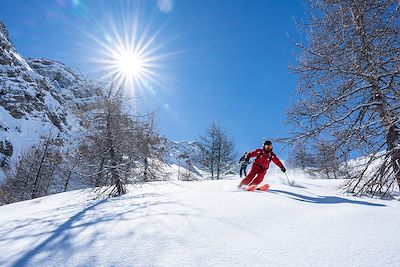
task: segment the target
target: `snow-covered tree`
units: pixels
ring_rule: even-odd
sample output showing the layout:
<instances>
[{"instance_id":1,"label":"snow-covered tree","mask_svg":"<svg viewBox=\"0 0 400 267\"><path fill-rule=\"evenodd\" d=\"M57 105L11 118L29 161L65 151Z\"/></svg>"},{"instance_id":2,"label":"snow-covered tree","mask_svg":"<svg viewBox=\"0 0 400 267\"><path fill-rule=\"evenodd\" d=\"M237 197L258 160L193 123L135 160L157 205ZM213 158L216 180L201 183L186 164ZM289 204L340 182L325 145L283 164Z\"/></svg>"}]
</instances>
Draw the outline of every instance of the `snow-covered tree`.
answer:
<instances>
[{"instance_id":1,"label":"snow-covered tree","mask_svg":"<svg viewBox=\"0 0 400 267\"><path fill-rule=\"evenodd\" d=\"M145 121L138 123L136 129L134 137L135 142L134 146L138 148L138 161L142 163L142 170L141 177L143 182L147 182L157 180L165 180L165 174L162 163L164 155L167 149L165 145L165 138L160 135L157 130L155 126L154 120L154 116L152 114L147 117Z\"/></svg>"},{"instance_id":2,"label":"snow-covered tree","mask_svg":"<svg viewBox=\"0 0 400 267\"><path fill-rule=\"evenodd\" d=\"M296 101L288 111L288 122L295 126L289 141L303 140L308 148L318 151L317 146L329 147L329 153L339 161L343 161L351 156L364 157L350 174L351 179L347 186L348 191L358 195L365 194L380 194L385 195L396 182L400 186L400 130L400 39L399 2L394 0L373 1L369 0L352 1L348 0L309 0L309 19L301 25L308 35L307 44L296 44L300 51L298 62L292 69L299 76Z\"/></svg>"},{"instance_id":3,"label":"snow-covered tree","mask_svg":"<svg viewBox=\"0 0 400 267\"><path fill-rule=\"evenodd\" d=\"M159 162L165 150L160 145L163 139L156 130L151 116L139 116L133 115L125 110L128 99L120 88L116 88L112 83L107 91L93 108L91 115L87 115L83 122L88 130L79 148L79 154L82 160L81 168L80 169L88 184L92 186L98 187L99 195L105 195L114 196L121 195L126 193L126 187L127 183L145 182L157 179L154 177L160 177L159 173L161 164Z\"/></svg>"},{"instance_id":4,"label":"snow-covered tree","mask_svg":"<svg viewBox=\"0 0 400 267\"><path fill-rule=\"evenodd\" d=\"M235 162L235 158L236 158L234 142L227 136L226 132L222 130L220 126L213 122L204 136L201 136L199 142L201 146L201 151L200 160L203 166L207 168L210 171L212 179L220 179L221 174L226 171L230 169Z\"/></svg>"},{"instance_id":5,"label":"snow-covered tree","mask_svg":"<svg viewBox=\"0 0 400 267\"><path fill-rule=\"evenodd\" d=\"M62 153L63 161L59 164L58 169L58 180L59 178L58 187L59 192L65 192L69 190L84 187L84 183L80 176L79 169L81 165L82 161L81 156L75 148L69 148Z\"/></svg>"},{"instance_id":6,"label":"snow-covered tree","mask_svg":"<svg viewBox=\"0 0 400 267\"><path fill-rule=\"evenodd\" d=\"M59 145L60 139L58 138L53 138L50 134L41 138L40 142L25 150L16 162L11 170L6 173L6 177L0 188L1 202L4 203L11 203L41 197L62 191L59 188L60 177L58 170L63 160Z\"/></svg>"},{"instance_id":7,"label":"snow-covered tree","mask_svg":"<svg viewBox=\"0 0 400 267\"><path fill-rule=\"evenodd\" d=\"M299 140L293 143L293 151L288 156L288 161L287 165L293 168L299 167L300 168L304 171L309 167L315 166L314 159L313 155L312 155L306 150L307 148L304 143Z\"/></svg>"},{"instance_id":8,"label":"snow-covered tree","mask_svg":"<svg viewBox=\"0 0 400 267\"><path fill-rule=\"evenodd\" d=\"M79 153L82 159L82 165L83 173L90 185L98 187L100 195L106 194L110 196L122 195L126 193L126 185L132 169L135 165L132 159L132 150L128 136L130 136L131 128L131 122L129 116L123 112L123 98L120 90L117 90L112 83L106 94L101 97L92 111L92 114L87 116L84 123L87 128L87 132L79 149Z\"/></svg>"}]
</instances>

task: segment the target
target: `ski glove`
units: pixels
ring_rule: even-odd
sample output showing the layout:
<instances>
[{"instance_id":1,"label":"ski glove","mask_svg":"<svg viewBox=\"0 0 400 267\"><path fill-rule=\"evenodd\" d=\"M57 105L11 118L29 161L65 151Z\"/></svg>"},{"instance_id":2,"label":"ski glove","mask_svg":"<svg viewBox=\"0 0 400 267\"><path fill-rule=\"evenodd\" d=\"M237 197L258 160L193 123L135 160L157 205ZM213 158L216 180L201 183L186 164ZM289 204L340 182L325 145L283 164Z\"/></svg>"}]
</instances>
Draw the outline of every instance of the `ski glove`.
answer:
<instances>
[{"instance_id":1,"label":"ski glove","mask_svg":"<svg viewBox=\"0 0 400 267\"><path fill-rule=\"evenodd\" d=\"M281 170L282 172L286 172L286 168L284 167L282 167Z\"/></svg>"}]
</instances>

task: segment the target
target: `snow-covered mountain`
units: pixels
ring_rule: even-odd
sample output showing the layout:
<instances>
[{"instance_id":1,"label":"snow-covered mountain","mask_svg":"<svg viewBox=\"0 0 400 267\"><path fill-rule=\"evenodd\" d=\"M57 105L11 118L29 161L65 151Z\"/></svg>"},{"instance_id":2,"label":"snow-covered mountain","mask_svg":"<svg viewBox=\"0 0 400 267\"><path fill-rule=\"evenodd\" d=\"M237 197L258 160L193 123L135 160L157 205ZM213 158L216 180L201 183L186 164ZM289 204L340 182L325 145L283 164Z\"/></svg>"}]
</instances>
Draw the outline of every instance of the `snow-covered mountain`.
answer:
<instances>
[{"instance_id":1,"label":"snow-covered mountain","mask_svg":"<svg viewBox=\"0 0 400 267\"><path fill-rule=\"evenodd\" d=\"M200 151L201 153L201 147L199 143L195 141L167 141L168 152L165 158L166 163L184 168L190 171L199 176L202 176L202 170L203 168L199 161Z\"/></svg>"},{"instance_id":2,"label":"snow-covered mountain","mask_svg":"<svg viewBox=\"0 0 400 267\"><path fill-rule=\"evenodd\" d=\"M4 25L0 21L0 169L6 168L23 150L39 140L41 136L48 136L51 131L52 136L60 135L65 139L75 131L79 131L79 120L76 115L76 111L83 108L94 100L98 94L97 90L92 87L65 65L59 62L43 59L25 59L19 54L11 41ZM0 170L0 181L2 175Z\"/></svg>"},{"instance_id":3,"label":"snow-covered mountain","mask_svg":"<svg viewBox=\"0 0 400 267\"><path fill-rule=\"evenodd\" d=\"M45 59L29 58L28 63L31 68L43 77L47 78L47 80L52 86L57 93L65 100L70 104L74 104L79 107L81 104L85 104L87 99L92 98L96 96L96 90L88 81L84 79L79 75L76 74L73 70L62 63L57 61Z\"/></svg>"},{"instance_id":4,"label":"snow-covered mountain","mask_svg":"<svg viewBox=\"0 0 400 267\"><path fill-rule=\"evenodd\" d=\"M67 113L65 108L63 108L64 101L57 92L45 78L32 69L28 63L16 50L8 38L8 34L4 26L0 23L0 82L1 86L0 97L0 105L15 119L34 119L50 122L60 130L67 128Z\"/></svg>"}]
</instances>

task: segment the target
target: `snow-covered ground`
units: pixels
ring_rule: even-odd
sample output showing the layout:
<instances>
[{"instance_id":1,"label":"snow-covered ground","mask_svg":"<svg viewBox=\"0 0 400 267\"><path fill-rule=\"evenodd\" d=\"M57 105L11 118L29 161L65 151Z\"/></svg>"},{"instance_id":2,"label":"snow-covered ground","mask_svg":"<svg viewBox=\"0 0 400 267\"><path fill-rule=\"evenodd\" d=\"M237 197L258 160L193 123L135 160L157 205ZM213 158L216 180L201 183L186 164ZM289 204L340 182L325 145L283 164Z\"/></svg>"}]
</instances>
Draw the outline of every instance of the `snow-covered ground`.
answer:
<instances>
[{"instance_id":1,"label":"snow-covered ground","mask_svg":"<svg viewBox=\"0 0 400 267\"><path fill-rule=\"evenodd\" d=\"M400 202L395 200L389 201L340 195L337 188L341 181L335 180L296 179L295 186L287 186L277 172L271 171L266 180L272 186L268 192L243 192L235 189L239 177L231 176L229 180L189 182L158 182L130 188L130 193L121 197L103 200L93 200L89 191L73 191L0 207L0 266L399 266L400 260L399 224L400 218Z\"/></svg>"}]
</instances>

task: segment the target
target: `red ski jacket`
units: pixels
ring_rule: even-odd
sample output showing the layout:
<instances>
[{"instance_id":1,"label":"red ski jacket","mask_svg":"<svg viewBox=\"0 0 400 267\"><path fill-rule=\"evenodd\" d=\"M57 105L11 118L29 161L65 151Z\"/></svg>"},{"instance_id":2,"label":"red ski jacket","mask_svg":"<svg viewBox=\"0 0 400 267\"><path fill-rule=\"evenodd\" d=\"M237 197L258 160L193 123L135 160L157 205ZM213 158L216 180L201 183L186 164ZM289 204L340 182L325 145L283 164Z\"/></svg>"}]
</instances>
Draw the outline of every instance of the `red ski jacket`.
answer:
<instances>
[{"instance_id":1,"label":"red ski jacket","mask_svg":"<svg viewBox=\"0 0 400 267\"><path fill-rule=\"evenodd\" d=\"M248 154L247 157L249 158L253 157L257 157L253 164L255 164L263 168L268 169L271 160L280 168L284 167L283 166L282 162L279 159L272 151L273 150L269 151L269 152L264 149L256 149Z\"/></svg>"}]
</instances>

